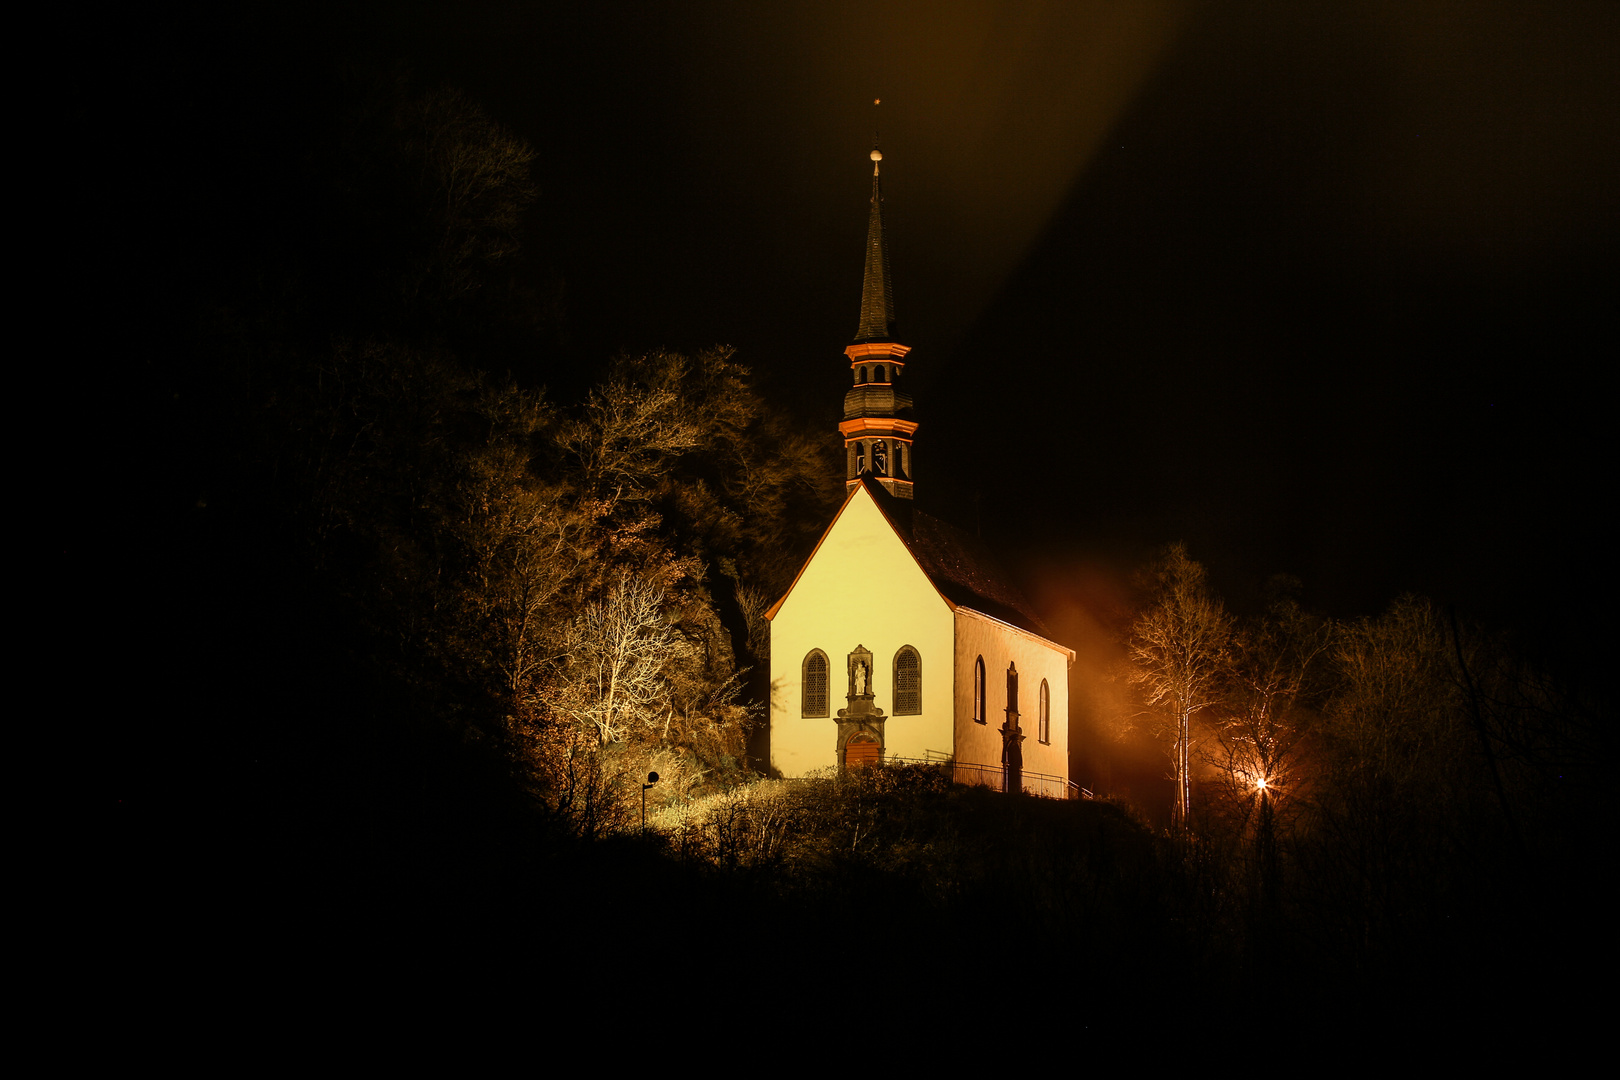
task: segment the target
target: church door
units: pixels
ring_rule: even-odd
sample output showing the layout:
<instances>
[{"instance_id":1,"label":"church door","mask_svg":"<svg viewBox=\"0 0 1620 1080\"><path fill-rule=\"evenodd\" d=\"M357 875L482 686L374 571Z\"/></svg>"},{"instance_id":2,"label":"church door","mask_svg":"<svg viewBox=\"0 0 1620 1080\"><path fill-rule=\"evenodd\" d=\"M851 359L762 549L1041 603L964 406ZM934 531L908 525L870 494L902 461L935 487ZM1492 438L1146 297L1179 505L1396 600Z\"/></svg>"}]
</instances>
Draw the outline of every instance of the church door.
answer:
<instances>
[{"instance_id":1,"label":"church door","mask_svg":"<svg viewBox=\"0 0 1620 1080\"><path fill-rule=\"evenodd\" d=\"M868 764L875 764L881 761L881 747L877 740L871 736L863 733L850 738L845 749L845 763L847 767L855 767Z\"/></svg>"}]
</instances>

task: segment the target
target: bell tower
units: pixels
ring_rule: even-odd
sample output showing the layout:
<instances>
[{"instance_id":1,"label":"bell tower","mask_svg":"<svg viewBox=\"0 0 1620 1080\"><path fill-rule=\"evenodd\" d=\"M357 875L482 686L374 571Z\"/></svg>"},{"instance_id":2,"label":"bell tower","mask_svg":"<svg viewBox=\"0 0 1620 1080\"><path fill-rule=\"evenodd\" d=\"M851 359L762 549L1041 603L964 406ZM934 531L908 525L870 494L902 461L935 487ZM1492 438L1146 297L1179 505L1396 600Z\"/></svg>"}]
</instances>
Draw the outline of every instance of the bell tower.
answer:
<instances>
[{"instance_id":1,"label":"bell tower","mask_svg":"<svg viewBox=\"0 0 1620 1080\"><path fill-rule=\"evenodd\" d=\"M909 347L893 341L894 313L889 261L883 230L880 173L882 152L874 147L869 157L874 164L859 327L853 343L844 350L849 359L853 384L844 399L844 418L838 427L846 446L846 484L857 484L864 475L871 475L894 496L913 498L913 440L918 424L911 418L912 400L899 386Z\"/></svg>"}]
</instances>

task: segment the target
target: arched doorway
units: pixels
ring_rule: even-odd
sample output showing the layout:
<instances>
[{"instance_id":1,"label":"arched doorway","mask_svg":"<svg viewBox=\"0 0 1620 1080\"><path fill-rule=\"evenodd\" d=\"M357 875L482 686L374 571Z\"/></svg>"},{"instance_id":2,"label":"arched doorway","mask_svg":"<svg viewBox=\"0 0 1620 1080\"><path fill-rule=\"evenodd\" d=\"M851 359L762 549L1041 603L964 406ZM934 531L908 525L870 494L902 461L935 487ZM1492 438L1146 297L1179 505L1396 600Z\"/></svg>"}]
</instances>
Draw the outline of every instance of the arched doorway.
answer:
<instances>
[{"instance_id":1,"label":"arched doorway","mask_svg":"<svg viewBox=\"0 0 1620 1080\"><path fill-rule=\"evenodd\" d=\"M845 767L853 767L880 763L882 756L882 747L876 738L866 732L851 736L845 747Z\"/></svg>"}]
</instances>

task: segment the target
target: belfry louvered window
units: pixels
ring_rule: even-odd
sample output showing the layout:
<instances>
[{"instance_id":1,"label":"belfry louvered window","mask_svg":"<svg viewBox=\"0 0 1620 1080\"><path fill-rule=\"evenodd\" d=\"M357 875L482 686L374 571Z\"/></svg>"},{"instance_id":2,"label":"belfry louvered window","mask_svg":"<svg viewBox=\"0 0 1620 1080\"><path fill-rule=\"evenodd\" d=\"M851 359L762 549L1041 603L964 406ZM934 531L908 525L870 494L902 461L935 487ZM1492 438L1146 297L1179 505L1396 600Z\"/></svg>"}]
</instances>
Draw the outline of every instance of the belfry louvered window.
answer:
<instances>
[{"instance_id":1,"label":"belfry louvered window","mask_svg":"<svg viewBox=\"0 0 1620 1080\"><path fill-rule=\"evenodd\" d=\"M893 707L895 715L913 715L921 713L921 683L920 656L914 648L908 645L903 647L897 652L894 662L894 696Z\"/></svg>"},{"instance_id":2,"label":"belfry louvered window","mask_svg":"<svg viewBox=\"0 0 1620 1080\"><path fill-rule=\"evenodd\" d=\"M803 694L802 717L827 717L829 713L829 663L826 655L819 650L812 650L804 659L802 679Z\"/></svg>"}]
</instances>

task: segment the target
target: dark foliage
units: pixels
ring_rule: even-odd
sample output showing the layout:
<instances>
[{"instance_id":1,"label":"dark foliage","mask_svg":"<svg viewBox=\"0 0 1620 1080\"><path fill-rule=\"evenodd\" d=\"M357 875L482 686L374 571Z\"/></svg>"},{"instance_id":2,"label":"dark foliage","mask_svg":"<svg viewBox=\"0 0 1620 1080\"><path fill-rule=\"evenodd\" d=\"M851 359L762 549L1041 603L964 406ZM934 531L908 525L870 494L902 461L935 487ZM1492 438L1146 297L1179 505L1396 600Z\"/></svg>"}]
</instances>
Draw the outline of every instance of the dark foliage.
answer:
<instances>
[{"instance_id":1,"label":"dark foliage","mask_svg":"<svg viewBox=\"0 0 1620 1080\"><path fill-rule=\"evenodd\" d=\"M825 451L764 404L728 352L620 358L590 374L552 368L557 309L523 283L546 280L520 242L539 195L529 174L533 154L458 91L416 85L402 69L307 60L283 68L217 72L217 99L185 104L215 122L198 124L186 153L199 179L184 252L163 265L167 346L140 371L142 399L156 404L133 444L144 462L134 564L158 626L128 653L132 681L172 710L160 729L118 738L116 794L135 829L173 829L180 860L200 858L178 834L192 832L211 859L283 859L363 877L367 865L515 806L553 829L582 824L550 753L569 754L590 710L577 699L605 643L590 638L591 619L633 592L646 599L634 637L663 649L635 695L611 702L585 791L653 763L669 778L663 798L748 775L744 741L758 711L743 673L764 659L759 615L824 520L837 485ZM576 398L553 401L541 384L554 373ZM610 783L605 814L622 821L623 793Z\"/></svg>"}]
</instances>

